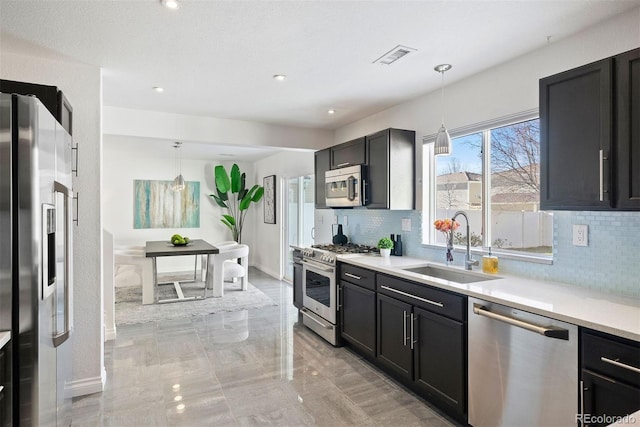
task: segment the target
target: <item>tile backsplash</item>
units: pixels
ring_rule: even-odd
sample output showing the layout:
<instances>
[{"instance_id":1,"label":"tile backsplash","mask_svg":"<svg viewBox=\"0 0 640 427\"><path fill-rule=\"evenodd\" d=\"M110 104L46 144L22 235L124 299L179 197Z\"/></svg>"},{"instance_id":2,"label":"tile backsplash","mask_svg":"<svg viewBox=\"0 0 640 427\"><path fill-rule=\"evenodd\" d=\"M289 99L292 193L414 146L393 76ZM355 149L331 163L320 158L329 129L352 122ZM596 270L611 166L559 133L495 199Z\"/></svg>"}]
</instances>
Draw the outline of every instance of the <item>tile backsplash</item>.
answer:
<instances>
[{"instance_id":1,"label":"tile backsplash","mask_svg":"<svg viewBox=\"0 0 640 427\"><path fill-rule=\"evenodd\" d=\"M507 259L500 259L500 270L507 273L539 279L565 283L577 286L640 299L640 212L576 212L554 211L553 265ZM315 224L317 229L319 224L329 224L337 216L343 224L346 216L344 232L353 243L375 245L380 238L392 234L402 234L404 255L444 263L445 249L422 246L422 211L393 211L358 209L346 210L316 210ZM575 223L588 225L588 247L572 246L572 227ZM402 219L411 219L411 232L401 232ZM464 258L462 254L456 253L454 264L461 265Z\"/></svg>"}]
</instances>

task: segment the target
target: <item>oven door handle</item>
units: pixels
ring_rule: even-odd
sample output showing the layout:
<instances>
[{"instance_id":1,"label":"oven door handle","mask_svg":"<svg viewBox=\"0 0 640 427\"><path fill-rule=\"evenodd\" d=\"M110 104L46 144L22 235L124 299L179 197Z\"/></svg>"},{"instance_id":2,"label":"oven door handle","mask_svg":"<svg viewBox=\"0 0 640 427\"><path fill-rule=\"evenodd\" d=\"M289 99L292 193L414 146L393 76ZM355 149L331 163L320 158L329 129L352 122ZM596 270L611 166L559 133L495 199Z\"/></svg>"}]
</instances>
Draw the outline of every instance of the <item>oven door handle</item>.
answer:
<instances>
[{"instance_id":1,"label":"oven door handle","mask_svg":"<svg viewBox=\"0 0 640 427\"><path fill-rule=\"evenodd\" d=\"M302 263L309 268L314 269L315 269L327 272L334 272L334 268L330 267L325 267L320 265L303 259Z\"/></svg>"},{"instance_id":2,"label":"oven door handle","mask_svg":"<svg viewBox=\"0 0 640 427\"><path fill-rule=\"evenodd\" d=\"M331 329L331 327L330 325L326 325L321 322L310 315L308 314L309 312L307 308L303 307L300 311L300 313L306 317L322 327L324 329Z\"/></svg>"}]
</instances>

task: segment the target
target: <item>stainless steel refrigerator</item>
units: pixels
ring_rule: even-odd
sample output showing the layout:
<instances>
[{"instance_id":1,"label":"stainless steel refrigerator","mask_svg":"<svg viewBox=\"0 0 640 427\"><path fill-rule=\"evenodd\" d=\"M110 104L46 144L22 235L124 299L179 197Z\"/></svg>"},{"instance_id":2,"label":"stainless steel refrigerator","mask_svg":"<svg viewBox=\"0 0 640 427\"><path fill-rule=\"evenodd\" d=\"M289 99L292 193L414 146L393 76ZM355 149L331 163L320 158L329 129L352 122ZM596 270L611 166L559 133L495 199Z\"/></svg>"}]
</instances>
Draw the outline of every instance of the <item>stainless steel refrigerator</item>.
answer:
<instances>
[{"instance_id":1,"label":"stainless steel refrigerator","mask_svg":"<svg viewBox=\"0 0 640 427\"><path fill-rule=\"evenodd\" d=\"M71 421L72 341L73 290L71 193L71 137L36 97L0 93L0 330L11 331L11 341L7 344L9 379L5 385L5 425L36 426L69 426Z\"/></svg>"}]
</instances>

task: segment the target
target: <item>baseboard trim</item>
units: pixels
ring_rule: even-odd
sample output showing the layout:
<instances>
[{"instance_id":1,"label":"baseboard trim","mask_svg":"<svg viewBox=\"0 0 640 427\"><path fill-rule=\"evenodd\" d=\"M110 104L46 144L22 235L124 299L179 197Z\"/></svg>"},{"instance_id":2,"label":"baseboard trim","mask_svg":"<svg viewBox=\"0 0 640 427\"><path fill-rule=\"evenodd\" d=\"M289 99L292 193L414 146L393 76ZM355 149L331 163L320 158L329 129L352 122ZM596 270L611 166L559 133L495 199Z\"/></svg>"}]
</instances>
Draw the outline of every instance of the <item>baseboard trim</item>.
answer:
<instances>
[{"instance_id":1,"label":"baseboard trim","mask_svg":"<svg viewBox=\"0 0 640 427\"><path fill-rule=\"evenodd\" d=\"M73 381L71 385L71 390L73 398L74 397L82 396L91 394L103 392L106 381L107 376L106 371L103 366L101 376L99 377L86 378L78 380Z\"/></svg>"},{"instance_id":2,"label":"baseboard trim","mask_svg":"<svg viewBox=\"0 0 640 427\"><path fill-rule=\"evenodd\" d=\"M274 272L260 265L250 265L250 267L253 267L270 276L275 279L280 280L282 280L282 277L280 277L279 273ZM250 278L249 277L249 282L251 282Z\"/></svg>"}]
</instances>

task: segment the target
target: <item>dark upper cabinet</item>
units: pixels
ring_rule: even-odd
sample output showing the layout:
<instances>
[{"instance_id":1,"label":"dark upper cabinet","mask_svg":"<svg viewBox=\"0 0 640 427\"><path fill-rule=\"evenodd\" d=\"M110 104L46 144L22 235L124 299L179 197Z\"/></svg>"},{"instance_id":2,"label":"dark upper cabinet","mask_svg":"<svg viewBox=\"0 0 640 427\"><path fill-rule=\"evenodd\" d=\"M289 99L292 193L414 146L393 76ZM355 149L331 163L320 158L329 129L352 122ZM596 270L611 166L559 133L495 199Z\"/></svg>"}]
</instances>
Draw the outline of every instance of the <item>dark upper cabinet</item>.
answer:
<instances>
[{"instance_id":1,"label":"dark upper cabinet","mask_svg":"<svg viewBox=\"0 0 640 427\"><path fill-rule=\"evenodd\" d=\"M415 131L396 129L386 129L370 135L340 144L330 148L316 152L315 163L316 191L316 208L327 208L325 197L325 172L330 169L334 169L361 164L366 166L366 176L363 180L364 207L375 209L408 210L415 210Z\"/></svg>"},{"instance_id":2,"label":"dark upper cabinet","mask_svg":"<svg viewBox=\"0 0 640 427\"><path fill-rule=\"evenodd\" d=\"M327 208L326 201L325 172L330 170L331 152L331 148L326 149L315 152L315 209Z\"/></svg>"},{"instance_id":3,"label":"dark upper cabinet","mask_svg":"<svg viewBox=\"0 0 640 427\"><path fill-rule=\"evenodd\" d=\"M640 210L640 48L635 50L555 75L540 80L541 172L540 176L541 190L541 209L574 210Z\"/></svg>"},{"instance_id":4,"label":"dark upper cabinet","mask_svg":"<svg viewBox=\"0 0 640 427\"><path fill-rule=\"evenodd\" d=\"M413 210L415 206L415 131L395 129L387 129L366 137L366 161L368 172L368 178L366 182L364 191L367 208L378 209Z\"/></svg>"},{"instance_id":5,"label":"dark upper cabinet","mask_svg":"<svg viewBox=\"0 0 640 427\"><path fill-rule=\"evenodd\" d=\"M635 210L640 210L640 48L615 57L616 95L616 123L617 135L616 139L617 163L617 206L622 209Z\"/></svg>"},{"instance_id":6,"label":"dark upper cabinet","mask_svg":"<svg viewBox=\"0 0 640 427\"><path fill-rule=\"evenodd\" d=\"M331 159L330 168L334 169L361 164L365 164L365 138L362 137L331 147Z\"/></svg>"},{"instance_id":7,"label":"dark upper cabinet","mask_svg":"<svg viewBox=\"0 0 640 427\"><path fill-rule=\"evenodd\" d=\"M540 176L541 188L540 200L542 209L556 209L579 210L604 209L611 207L611 170L610 166L612 138L612 80L613 60L607 59L540 80L540 106L541 150L540 154L541 170Z\"/></svg>"}]
</instances>

